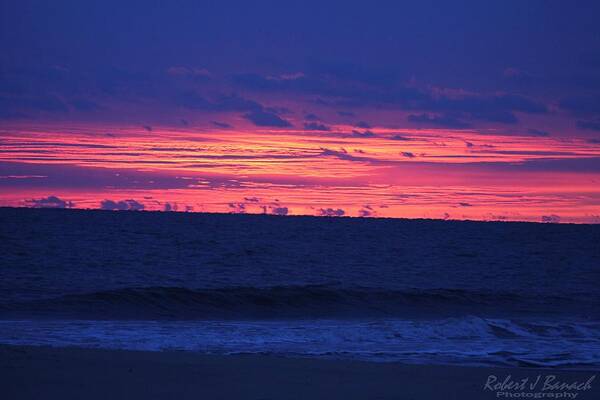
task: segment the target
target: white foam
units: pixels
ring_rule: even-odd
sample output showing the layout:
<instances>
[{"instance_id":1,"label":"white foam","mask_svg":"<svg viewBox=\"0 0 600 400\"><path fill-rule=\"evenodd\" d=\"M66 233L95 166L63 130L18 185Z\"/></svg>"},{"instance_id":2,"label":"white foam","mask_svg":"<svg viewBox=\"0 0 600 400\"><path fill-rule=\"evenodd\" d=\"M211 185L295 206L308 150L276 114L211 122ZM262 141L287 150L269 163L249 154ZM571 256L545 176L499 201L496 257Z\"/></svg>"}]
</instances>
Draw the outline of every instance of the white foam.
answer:
<instances>
[{"instance_id":1,"label":"white foam","mask_svg":"<svg viewBox=\"0 0 600 400\"><path fill-rule=\"evenodd\" d=\"M328 357L383 361L472 365L515 365L524 364L544 366L573 365L585 365L600 367L600 322L548 321L526 322L507 320L466 317L431 320L375 320L369 321L317 320L269 321L85 321L79 320L57 321L44 320L0 321L0 343L27 345L74 346L83 347L160 351L172 349L221 354L254 353L266 353L312 357ZM510 334L498 334L494 327L499 327Z\"/></svg>"}]
</instances>

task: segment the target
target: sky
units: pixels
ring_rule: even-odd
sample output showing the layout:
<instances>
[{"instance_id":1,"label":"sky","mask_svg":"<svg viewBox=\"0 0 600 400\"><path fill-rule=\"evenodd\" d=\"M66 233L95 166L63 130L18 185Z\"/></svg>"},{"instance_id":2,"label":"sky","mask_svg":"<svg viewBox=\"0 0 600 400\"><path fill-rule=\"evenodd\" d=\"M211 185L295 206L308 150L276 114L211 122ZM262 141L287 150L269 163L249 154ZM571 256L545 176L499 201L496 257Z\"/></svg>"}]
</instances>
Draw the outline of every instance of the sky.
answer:
<instances>
[{"instance_id":1,"label":"sky","mask_svg":"<svg viewBox=\"0 0 600 400\"><path fill-rule=\"evenodd\" d=\"M549 222L600 223L600 42L600 3L591 1L457 1L381 2L111 1L58 1L0 1L0 206L84 208L368 217L391 217Z\"/></svg>"}]
</instances>

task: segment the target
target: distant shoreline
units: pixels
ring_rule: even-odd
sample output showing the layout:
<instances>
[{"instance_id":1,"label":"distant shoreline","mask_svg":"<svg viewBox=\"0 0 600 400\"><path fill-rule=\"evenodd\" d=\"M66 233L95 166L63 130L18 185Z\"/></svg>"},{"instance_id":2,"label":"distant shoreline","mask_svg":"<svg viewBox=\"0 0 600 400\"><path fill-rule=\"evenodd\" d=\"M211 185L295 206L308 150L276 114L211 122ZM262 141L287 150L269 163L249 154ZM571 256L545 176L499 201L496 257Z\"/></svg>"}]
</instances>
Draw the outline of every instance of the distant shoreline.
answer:
<instances>
[{"instance_id":1,"label":"distant shoreline","mask_svg":"<svg viewBox=\"0 0 600 400\"><path fill-rule=\"evenodd\" d=\"M97 208L56 208L0 206L0 210L48 210L62 212L74 212L124 213L162 214L195 215L222 216L222 215L258 217L277 218L290 218L307 219L330 220L356 220L365 221L372 220L395 221L427 222L438 223L450 223L513 224L554 225L600 226L600 224L590 223L568 222L543 222L537 221L503 220L499 219L495 220L464 219L422 218L394 217L369 216L365 217L347 215L337 216L325 216L298 214L279 215L264 213L255 213L217 212L195 211L178 211L174 210L170 211L152 210L108 210Z\"/></svg>"}]
</instances>

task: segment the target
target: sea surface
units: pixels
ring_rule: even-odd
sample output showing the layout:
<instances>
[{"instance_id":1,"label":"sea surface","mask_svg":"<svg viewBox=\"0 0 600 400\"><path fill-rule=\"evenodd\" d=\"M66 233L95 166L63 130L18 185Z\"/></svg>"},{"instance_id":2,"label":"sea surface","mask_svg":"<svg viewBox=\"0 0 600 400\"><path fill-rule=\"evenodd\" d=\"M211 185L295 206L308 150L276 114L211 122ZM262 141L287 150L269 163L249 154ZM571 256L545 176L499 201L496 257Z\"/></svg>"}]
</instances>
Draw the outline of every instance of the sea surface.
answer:
<instances>
[{"instance_id":1,"label":"sea surface","mask_svg":"<svg viewBox=\"0 0 600 400\"><path fill-rule=\"evenodd\" d=\"M437 364L591 368L600 370L600 225L583 225L348 218L289 217L246 215L20 209L0 208L0 343L152 350L182 350L218 354L250 353Z\"/></svg>"}]
</instances>

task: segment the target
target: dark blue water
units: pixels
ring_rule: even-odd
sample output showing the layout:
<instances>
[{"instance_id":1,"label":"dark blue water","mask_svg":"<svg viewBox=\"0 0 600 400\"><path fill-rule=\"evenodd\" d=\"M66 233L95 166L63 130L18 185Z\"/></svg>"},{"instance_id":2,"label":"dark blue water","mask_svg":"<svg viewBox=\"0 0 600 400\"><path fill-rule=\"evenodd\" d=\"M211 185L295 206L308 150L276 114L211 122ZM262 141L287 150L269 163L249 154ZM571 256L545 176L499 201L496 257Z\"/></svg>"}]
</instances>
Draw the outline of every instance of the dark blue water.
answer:
<instances>
[{"instance_id":1,"label":"dark blue water","mask_svg":"<svg viewBox=\"0 0 600 400\"><path fill-rule=\"evenodd\" d=\"M215 353L271 353L287 355L365 359L376 361L543 366L600 366L600 226L364 219L56 210L0 209L0 343L38 344L159 350L178 349Z\"/></svg>"}]
</instances>

